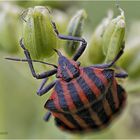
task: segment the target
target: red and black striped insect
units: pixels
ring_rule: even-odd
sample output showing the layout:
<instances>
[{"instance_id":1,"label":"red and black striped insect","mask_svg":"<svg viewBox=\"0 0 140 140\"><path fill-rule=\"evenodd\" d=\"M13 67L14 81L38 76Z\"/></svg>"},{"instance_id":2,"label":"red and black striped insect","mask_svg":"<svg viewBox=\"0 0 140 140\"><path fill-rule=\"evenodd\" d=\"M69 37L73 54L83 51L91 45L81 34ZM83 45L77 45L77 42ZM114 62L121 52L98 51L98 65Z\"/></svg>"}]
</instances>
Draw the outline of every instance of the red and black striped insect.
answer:
<instances>
[{"instance_id":1,"label":"red and black striped insect","mask_svg":"<svg viewBox=\"0 0 140 140\"><path fill-rule=\"evenodd\" d=\"M32 75L37 79L44 79L40 87L37 92L38 95L42 95L53 89L52 93L50 97L47 101L44 106L49 112L45 115L45 120L48 121L51 115L54 116L56 125L61 129L72 132L86 132L92 130L96 131L101 129L107 126L111 121L123 108L126 101L126 93L122 86L118 84L116 78L124 78L128 76L127 73L121 72L117 73L111 68L120 57L124 53L122 48L114 60L108 64L95 65L86 67L82 67L79 62L77 62L78 58L82 55L88 43L82 38L70 36L66 36L59 34L59 33L54 22L52 21L53 28L58 38L66 40L76 41L81 42L81 45L71 60L62 55L60 51L55 50L58 55L58 66L48 63L31 59L29 51L25 47L22 40L20 41L20 45L24 51L26 59L7 58L8 59L18 61L23 61L28 62ZM40 62L54 67L54 69L40 74L36 74L32 62ZM44 87L49 77L56 74L56 80Z\"/></svg>"}]
</instances>

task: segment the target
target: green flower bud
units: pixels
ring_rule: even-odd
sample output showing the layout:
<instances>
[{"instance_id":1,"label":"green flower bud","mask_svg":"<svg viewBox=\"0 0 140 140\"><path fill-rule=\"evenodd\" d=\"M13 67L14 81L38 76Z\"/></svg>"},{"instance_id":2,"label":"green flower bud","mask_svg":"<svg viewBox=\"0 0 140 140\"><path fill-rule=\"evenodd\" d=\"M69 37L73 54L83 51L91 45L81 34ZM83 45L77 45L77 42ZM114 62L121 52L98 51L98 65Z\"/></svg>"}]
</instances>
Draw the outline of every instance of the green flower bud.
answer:
<instances>
[{"instance_id":1,"label":"green flower bud","mask_svg":"<svg viewBox=\"0 0 140 140\"><path fill-rule=\"evenodd\" d=\"M87 51L88 54L86 55L88 56L91 63L93 64L97 64L102 62L103 61L105 56L104 55L102 50L103 46L103 40L102 36L105 30L105 29L108 25L111 19L112 19L113 13L114 12L110 11L108 12L108 16L102 20L102 21L96 28L91 38L91 40L88 46Z\"/></svg>"},{"instance_id":2,"label":"green flower bud","mask_svg":"<svg viewBox=\"0 0 140 140\"><path fill-rule=\"evenodd\" d=\"M0 50L1 50L12 53L16 53L18 51L19 45L18 47L19 43L19 37L21 29L21 21L19 20L20 18L19 19L22 10L21 9L21 8L14 5L12 5L8 3L1 3L0 6Z\"/></svg>"},{"instance_id":3,"label":"green flower bud","mask_svg":"<svg viewBox=\"0 0 140 140\"><path fill-rule=\"evenodd\" d=\"M57 39L55 34L53 30L53 28L51 24L49 12L45 7L41 6L37 6L33 8L29 8L25 17L26 22L24 24L24 28L23 33L24 43L26 47L30 51L32 58L38 59L42 59L46 57L49 57L54 53L53 48L56 48L57 44Z\"/></svg>"},{"instance_id":4,"label":"green flower bud","mask_svg":"<svg viewBox=\"0 0 140 140\"><path fill-rule=\"evenodd\" d=\"M111 21L106 29L104 34L103 37L103 51L106 56L106 58L105 62L109 62L109 61L113 60L118 53L122 46L124 40L125 30L125 20L123 11L121 11L121 15Z\"/></svg>"},{"instance_id":5,"label":"green flower bud","mask_svg":"<svg viewBox=\"0 0 140 140\"><path fill-rule=\"evenodd\" d=\"M80 37L82 36L83 26L85 20L87 16L85 10L79 10L72 18L69 23L67 30L67 35L72 36ZM66 52L69 56L72 56L75 52L77 49L79 45L79 42L67 41L66 40L66 45L65 43L64 48Z\"/></svg>"}]
</instances>

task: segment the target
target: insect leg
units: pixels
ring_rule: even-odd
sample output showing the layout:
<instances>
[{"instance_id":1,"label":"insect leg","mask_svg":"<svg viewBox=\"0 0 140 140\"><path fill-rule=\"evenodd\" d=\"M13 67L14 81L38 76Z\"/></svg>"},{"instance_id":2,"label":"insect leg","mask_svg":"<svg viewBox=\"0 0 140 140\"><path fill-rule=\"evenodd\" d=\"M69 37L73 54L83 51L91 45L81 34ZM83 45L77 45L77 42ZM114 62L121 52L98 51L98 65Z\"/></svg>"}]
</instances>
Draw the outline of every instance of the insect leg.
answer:
<instances>
[{"instance_id":1,"label":"insect leg","mask_svg":"<svg viewBox=\"0 0 140 140\"><path fill-rule=\"evenodd\" d=\"M128 74L126 73L115 73L115 77L120 78L124 78L128 77Z\"/></svg>"},{"instance_id":2,"label":"insect leg","mask_svg":"<svg viewBox=\"0 0 140 140\"><path fill-rule=\"evenodd\" d=\"M128 73L123 69L120 67L116 66L115 68L120 71L116 73L115 72L115 77L120 78L127 78L128 77Z\"/></svg>"},{"instance_id":3,"label":"insect leg","mask_svg":"<svg viewBox=\"0 0 140 140\"><path fill-rule=\"evenodd\" d=\"M92 67L95 67L95 68L101 68L101 69L108 68L114 65L118 59L121 57L124 51L123 50L124 49L124 46L122 48L114 59L113 61L107 64L101 64L101 65L93 65ZM124 45L124 44L123 44Z\"/></svg>"},{"instance_id":4,"label":"insect leg","mask_svg":"<svg viewBox=\"0 0 140 140\"><path fill-rule=\"evenodd\" d=\"M85 39L79 37L69 36L64 35L60 34L56 26L55 22L51 20L52 26L53 27L55 34L56 32L57 37L64 40L68 40L82 42L81 46L80 47L77 51L73 57L73 60L76 60L74 61L78 60L78 59L83 53L87 45L87 41L86 43Z\"/></svg>"},{"instance_id":5,"label":"insect leg","mask_svg":"<svg viewBox=\"0 0 140 140\"><path fill-rule=\"evenodd\" d=\"M82 43L82 44L73 57L73 60L77 61L78 59L83 53L87 45L87 42L86 41Z\"/></svg>"},{"instance_id":6,"label":"insect leg","mask_svg":"<svg viewBox=\"0 0 140 140\"><path fill-rule=\"evenodd\" d=\"M50 121L49 120L51 116L51 112L50 111L46 113L44 117L45 122L46 121Z\"/></svg>"},{"instance_id":7,"label":"insect leg","mask_svg":"<svg viewBox=\"0 0 140 140\"><path fill-rule=\"evenodd\" d=\"M21 47L24 51L24 53L27 59L29 66L30 69L33 76L34 77L37 79L42 79L52 75L56 73L57 73L57 69L56 69L46 72L40 74L36 74L35 70L33 66L32 60L29 52L25 47L23 43L23 42L22 38L20 41L20 45Z\"/></svg>"},{"instance_id":8,"label":"insect leg","mask_svg":"<svg viewBox=\"0 0 140 140\"><path fill-rule=\"evenodd\" d=\"M48 78L47 78L43 79L43 80L37 92L38 95L41 96L43 95L53 88L56 82L57 81L52 82L44 88L43 88L45 84L48 80Z\"/></svg>"}]
</instances>

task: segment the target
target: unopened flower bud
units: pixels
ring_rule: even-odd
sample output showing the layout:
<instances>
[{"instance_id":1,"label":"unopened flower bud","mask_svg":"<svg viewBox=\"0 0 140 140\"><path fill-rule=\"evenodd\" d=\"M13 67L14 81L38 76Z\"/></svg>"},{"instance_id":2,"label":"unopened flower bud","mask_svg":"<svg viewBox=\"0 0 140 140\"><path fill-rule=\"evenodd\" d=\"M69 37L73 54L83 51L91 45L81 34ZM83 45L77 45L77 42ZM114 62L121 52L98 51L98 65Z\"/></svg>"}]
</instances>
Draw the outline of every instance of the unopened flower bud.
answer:
<instances>
[{"instance_id":1,"label":"unopened flower bud","mask_svg":"<svg viewBox=\"0 0 140 140\"><path fill-rule=\"evenodd\" d=\"M80 37L82 36L83 26L85 20L87 16L85 10L79 10L72 18L69 23L69 24L67 28L67 35L71 36ZM79 44L79 42L70 41L66 41L66 44L64 44L64 48L66 52L69 56L73 55L77 49Z\"/></svg>"},{"instance_id":2,"label":"unopened flower bud","mask_svg":"<svg viewBox=\"0 0 140 140\"><path fill-rule=\"evenodd\" d=\"M87 50L88 55L89 59L92 64L96 64L101 63L104 59L105 56L104 56L102 48L103 48L103 40L102 36L105 30L105 29L108 25L111 19L112 19L113 13L114 12L110 11L108 12L108 16L102 20L102 22L96 27L95 31L94 31L89 44Z\"/></svg>"},{"instance_id":3,"label":"unopened flower bud","mask_svg":"<svg viewBox=\"0 0 140 140\"><path fill-rule=\"evenodd\" d=\"M29 8L25 17L24 17L26 21L24 24L24 29L23 33L24 43L26 47L30 51L32 58L41 59L48 57L49 57L54 53L53 48L56 48L57 44L57 39L52 27L51 22L49 10L42 6L37 6L33 8Z\"/></svg>"},{"instance_id":4,"label":"unopened flower bud","mask_svg":"<svg viewBox=\"0 0 140 140\"><path fill-rule=\"evenodd\" d=\"M120 15L116 18L111 21L106 29L104 34L103 37L103 51L106 56L106 58L105 62L108 62L113 60L116 56L120 50L123 45L122 45L124 40L125 30L125 20L124 16L123 11L121 11L121 15Z\"/></svg>"},{"instance_id":5,"label":"unopened flower bud","mask_svg":"<svg viewBox=\"0 0 140 140\"><path fill-rule=\"evenodd\" d=\"M19 16L20 18L20 14L22 10L21 8L14 5L12 5L8 3L4 2L6 3L1 3L0 6L0 50L1 50L11 53L15 53L17 52L19 47L19 42L18 44L21 28L21 22Z\"/></svg>"}]
</instances>

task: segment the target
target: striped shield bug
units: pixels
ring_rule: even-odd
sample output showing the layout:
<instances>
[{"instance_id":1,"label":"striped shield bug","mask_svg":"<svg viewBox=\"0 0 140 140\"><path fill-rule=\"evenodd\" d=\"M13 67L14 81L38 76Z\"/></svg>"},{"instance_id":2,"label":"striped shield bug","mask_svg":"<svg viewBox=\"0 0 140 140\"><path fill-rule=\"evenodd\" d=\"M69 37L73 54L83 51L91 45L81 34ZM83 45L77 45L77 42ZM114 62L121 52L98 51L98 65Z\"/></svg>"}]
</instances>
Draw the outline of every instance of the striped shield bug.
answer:
<instances>
[{"instance_id":1,"label":"striped shield bug","mask_svg":"<svg viewBox=\"0 0 140 140\"><path fill-rule=\"evenodd\" d=\"M28 62L32 75L37 79L43 79L43 80L37 92L38 95L41 96L48 92L52 89L51 95L47 101L44 106L48 111L44 118L47 122L52 114L54 116L55 122L58 127L63 130L71 132L87 132L92 130L96 131L106 127L113 119L123 108L126 101L126 93L122 86L118 84L116 78L124 78L128 76L125 72L116 73L114 69L110 69L120 57L123 53L123 46L122 48L112 62L105 64L93 65L86 67L82 67L79 62L77 62L78 58L82 55L88 43L82 38L70 36L61 35L58 31L54 22L51 21L54 31L59 39L74 41L81 42L81 46L77 50L72 59L69 59L62 55L60 51L54 49L58 55L58 66L45 62L36 60L32 60L29 51L25 47L21 38L20 45L24 52L26 59L10 58L6 59L17 61L21 61ZM53 66L54 69L44 72L40 74L37 74L33 66L33 62L38 62ZM51 75L56 75L56 80L52 82L46 86L45 85Z\"/></svg>"}]
</instances>

